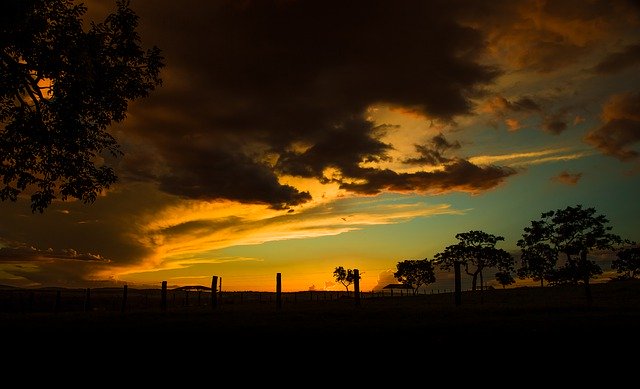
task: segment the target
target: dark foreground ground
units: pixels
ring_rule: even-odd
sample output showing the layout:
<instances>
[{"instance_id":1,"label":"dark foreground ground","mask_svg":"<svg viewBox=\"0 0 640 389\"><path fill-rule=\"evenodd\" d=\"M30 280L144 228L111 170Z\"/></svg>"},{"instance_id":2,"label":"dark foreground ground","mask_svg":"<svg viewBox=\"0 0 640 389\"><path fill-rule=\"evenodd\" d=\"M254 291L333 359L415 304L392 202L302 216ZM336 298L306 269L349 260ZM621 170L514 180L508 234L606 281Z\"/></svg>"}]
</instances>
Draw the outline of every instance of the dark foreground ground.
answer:
<instances>
[{"instance_id":1,"label":"dark foreground ground","mask_svg":"<svg viewBox=\"0 0 640 389\"><path fill-rule=\"evenodd\" d=\"M131 309L123 314L117 310L92 310L88 312L0 312L0 331L6 344L18 340L33 347L50 346L85 349L133 349L151 351L171 350L217 352L227 355L247 355L259 348L267 354L277 351L288 350L311 353L326 350L345 355L359 349L363 358L384 355L414 358L423 353L441 355L459 354L481 358L486 354L500 354L507 357L528 351L558 358L568 353L574 356L599 351L636 350L640 343L640 282L620 282L592 285L594 304L588 308L582 287L524 288L485 291L481 299L479 292L464 292L462 307L454 307L452 294L375 298L365 298L357 308L352 298L285 301L281 310L276 310L274 301L226 300L214 310L208 305L174 305L164 314L158 309Z\"/></svg>"}]
</instances>

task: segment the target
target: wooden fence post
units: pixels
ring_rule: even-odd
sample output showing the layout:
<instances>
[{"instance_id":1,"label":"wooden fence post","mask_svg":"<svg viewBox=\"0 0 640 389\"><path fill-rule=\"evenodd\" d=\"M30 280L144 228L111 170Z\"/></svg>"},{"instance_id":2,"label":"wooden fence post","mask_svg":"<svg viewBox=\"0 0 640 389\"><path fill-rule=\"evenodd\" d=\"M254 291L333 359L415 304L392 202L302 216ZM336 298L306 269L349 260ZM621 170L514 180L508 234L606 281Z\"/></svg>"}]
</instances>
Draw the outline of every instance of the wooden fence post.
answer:
<instances>
[{"instance_id":1,"label":"wooden fence post","mask_svg":"<svg viewBox=\"0 0 640 389\"><path fill-rule=\"evenodd\" d=\"M126 309L127 301L128 290L128 286L125 284L123 287L123 294L121 308L121 313L125 313Z\"/></svg>"},{"instance_id":2,"label":"wooden fence post","mask_svg":"<svg viewBox=\"0 0 640 389\"><path fill-rule=\"evenodd\" d=\"M358 306L360 305L360 283L359 285L360 278L359 271L358 269L354 269L354 295L355 305Z\"/></svg>"},{"instance_id":3,"label":"wooden fence post","mask_svg":"<svg viewBox=\"0 0 640 389\"><path fill-rule=\"evenodd\" d=\"M218 303L221 304L223 303L222 288L222 277L219 277L219 286L218 290L219 294L218 299L219 300Z\"/></svg>"},{"instance_id":4,"label":"wooden fence post","mask_svg":"<svg viewBox=\"0 0 640 389\"><path fill-rule=\"evenodd\" d=\"M212 276L211 291L211 305L212 309L216 309L218 301L217 296L218 276Z\"/></svg>"},{"instance_id":5,"label":"wooden fence post","mask_svg":"<svg viewBox=\"0 0 640 389\"><path fill-rule=\"evenodd\" d=\"M276 278L276 307L279 311L282 307L282 295L281 297L282 292L281 290L282 286L281 277L281 273L277 273Z\"/></svg>"},{"instance_id":6,"label":"wooden fence post","mask_svg":"<svg viewBox=\"0 0 640 389\"><path fill-rule=\"evenodd\" d=\"M161 298L161 310L162 312L166 312L167 308L167 281L162 281Z\"/></svg>"},{"instance_id":7,"label":"wooden fence post","mask_svg":"<svg viewBox=\"0 0 640 389\"><path fill-rule=\"evenodd\" d=\"M61 291L59 290L57 291L56 292L56 296L54 304L54 313L58 313L60 311L61 305Z\"/></svg>"},{"instance_id":8,"label":"wooden fence post","mask_svg":"<svg viewBox=\"0 0 640 389\"><path fill-rule=\"evenodd\" d=\"M87 288L85 291L85 298L83 307L83 311L86 312L91 310L91 295L90 288Z\"/></svg>"}]
</instances>

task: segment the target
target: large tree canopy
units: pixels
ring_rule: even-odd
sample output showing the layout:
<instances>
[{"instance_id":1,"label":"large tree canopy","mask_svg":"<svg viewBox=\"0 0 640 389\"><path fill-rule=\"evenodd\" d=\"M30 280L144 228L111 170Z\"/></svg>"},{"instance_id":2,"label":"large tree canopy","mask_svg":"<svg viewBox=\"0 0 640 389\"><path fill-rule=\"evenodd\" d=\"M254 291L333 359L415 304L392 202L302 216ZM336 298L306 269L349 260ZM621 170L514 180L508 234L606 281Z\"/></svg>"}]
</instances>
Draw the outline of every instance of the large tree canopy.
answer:
<instances>
[{"instance_id":1,"label":"large tree canopy","mask_svg":"<svg viewBox=\"0 0 640 389\"><path fill-rule=\"evenodd\" d=\"M518 243L522 250L526 260L534 259L536 253L543 253L542 266L538 267L546 270L538 270L539 276L550 275L552 281L557 283L568 282L576 283L580 281L584 282L587 299L591 303L591 293L589 285L589 279L603 271L594 261L588 259L587 254L593 250L611 250L614 245L623 242L619 236L610 232L612 229L606 216L597 214L596 208L583 208L582 204L554 211L542 213L541 219L532 221L530 227L525 227L523 237ZM546 272L553 262L555 263L557 254L562 254L565 262L561 268L550 273Z\"/></svg>"},{"instance_id":2,"label":"large tree canopy","mask_svg":"<svg viewBox=\"0 0 640 389\"><path fill-rule=\"evenodd\" d=\"M470 232L456 234L456 238L460 241L456 244L447 246L443 252L436 254L435 259L442 269L447 270L451 268L457 261L463 267L466 273L472 277L472 289L476 291L478 277L480 278L481 288L483 285L483 276L482 271L486 268L493 267L497 267L502 274L510 274L512 270L514 261L512 256L504 250L494 247L500 241L504 241L503 237L494 235L481 231L468 231Z\"/></svg>"},{"instance_id":3,"label":"large tree canopy","mask_svg":"<svg viewBox=\"0 0 640 389\"><path fill-rule=\"evenodd\" d=\"M70 0L8 0L0 2L0 176L0 200L14 200L23 192L31 194L32 211L42 211L55 199L77 198L86 203L92 203L101 191L117 180L114 169L105 163L104 156L121 154L117 140L106 131L112 123L124 120L129 101L146 96L162 82L159 76L164 61L157 46L144 51L137 31L138 17L129 7L129 1L117 1L116 11L108 16L102 23L92 23L87 29L83 29L84 4L76 5Z\"/></svg>"}]
</instances>

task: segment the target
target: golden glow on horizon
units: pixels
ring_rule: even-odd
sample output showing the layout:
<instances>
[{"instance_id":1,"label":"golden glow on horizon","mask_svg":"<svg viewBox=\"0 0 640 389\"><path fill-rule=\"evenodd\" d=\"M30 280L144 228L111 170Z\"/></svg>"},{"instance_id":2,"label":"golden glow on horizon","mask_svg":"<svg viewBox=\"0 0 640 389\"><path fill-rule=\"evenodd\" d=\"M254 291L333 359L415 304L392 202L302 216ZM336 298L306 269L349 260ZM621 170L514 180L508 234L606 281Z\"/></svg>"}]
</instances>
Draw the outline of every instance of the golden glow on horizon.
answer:
<instances>
[{"instance_id":1,"label":"golden glow on horizon","mask_svg":"<svg viewBox=\"0 0 640 389\"><path fill-rule=\"evenodd\" d=\"M234 257L217 257L213 251L240 245L256 245L267 242L297 239L305 239L336 235L370 226L398 223L416 218L442 214L461 214L465 212L453 209L447 204L427 205L422 203L388 204L376 199L357 200L346 198L329 200L325 197L324 201L298 212L284 214L280 211L270 210L263 206L241 204L226 202L213 203L199 202L184 203L160 213L142 229L147 238L139 238L154 250L154 254L135 266L98 272L97 278L108 276L132 281L149 279L148 274L175 269L184 269L201 264L217 264L233 262L262 261L260 258ZM178 232L174 229L190 222L200 223L193 229ZM225 219L232 216L236 218L230 223L224 223Z\"/></svg>"}]
</instances>

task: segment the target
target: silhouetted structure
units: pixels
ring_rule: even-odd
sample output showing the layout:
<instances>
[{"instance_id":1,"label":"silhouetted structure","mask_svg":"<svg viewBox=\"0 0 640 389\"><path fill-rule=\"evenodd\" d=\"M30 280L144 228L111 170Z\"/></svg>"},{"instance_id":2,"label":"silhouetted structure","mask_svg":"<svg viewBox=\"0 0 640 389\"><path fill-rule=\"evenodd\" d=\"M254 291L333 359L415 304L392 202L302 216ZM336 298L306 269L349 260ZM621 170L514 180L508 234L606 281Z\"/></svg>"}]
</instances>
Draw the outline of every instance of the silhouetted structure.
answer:
<instances>
[{"instance_id":1,"label":"silhouetted structure","mask_svg":"<svg viewBox=\"0 0 640 389\"><path fill-rule=\"evenodd\" d=\"M161 310L162 312L166 312L167 308L167 281L162 281L161 298Z\"/></svg>"},{"instance_id":2,"label":"silhouetted structure","mask_svg":"<svg viewBox=\"0 0 640 389\"><path fill-rule=\"evenodd\" d=\"M276 278L276 307L279 311L282 307L282 298L281 293L282 293L281 289L282 289L281 277L281 273L277 273Z\"/></svg>"},{"instance_id":3,"label":"silhouetted structure","mask_svg":"<svg viewBox=\"0 0 640 389\"><path fill-rule=\"evenodd\" d=\"M86 312L90 311L91 309L91 292L90 288L87 288L85 291L85 298L83 310Z\"/></svg>"},{"instance_id":4,"label":"silhouetted structure","mask_svg":"<svg viewBox=\"0 0 640 389\"><path fill-rule=\"evenodd\" d=\"M216 309L217 307L218 302L217 293L218 276L212 276L211 291L211 305L212 309Z\"/></svg>"},{"instance_id":5,"label":"silhouetted structure","mask_svg":"<svg viewBox=\"0 0 640 389\"><path fill-rule=\"evenodd\" d=\"M383 290L390 290L391 292L391 296L393 296L393 292L394 290L398 290L402 291L403 290L407 290L407 294L409 290L413 290L413 286L406 284L401 284L395 283L393 284L389 284L384 287L383 286Z\"/></svg>"},{"instance_id":6,"label":"silhouetted structure","mask_svg":"<svg viewBox=\"0 0 640 389\"><path fill-rule=\"evenodd\" d=\"M353 274L354 272L354 293L355 305L358 306L360 305L360 290L359 281L360 277L358 269L354 269Z\"/></svg>"},{"instance_id":7,"label":"silhouetted structure","mask_svg":"<svg viewBox=\"0 0 640 389\"><path fill-rule=\"evenodd\" d=\"M128 293L128 287L129 286L125 285L123 287L123 294L121 308L121 313L125 313L126 309Z\"/></svg>"}]
</instances>

